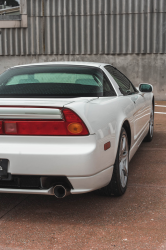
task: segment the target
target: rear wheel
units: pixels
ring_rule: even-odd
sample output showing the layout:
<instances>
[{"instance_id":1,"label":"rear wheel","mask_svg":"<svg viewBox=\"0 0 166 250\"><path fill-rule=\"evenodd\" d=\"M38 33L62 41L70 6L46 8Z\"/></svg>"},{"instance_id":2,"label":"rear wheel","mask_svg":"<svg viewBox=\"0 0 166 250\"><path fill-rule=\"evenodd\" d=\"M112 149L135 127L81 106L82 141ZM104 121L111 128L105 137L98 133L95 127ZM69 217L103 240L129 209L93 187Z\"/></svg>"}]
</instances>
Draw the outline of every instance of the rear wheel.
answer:
<instances>
[{"instance_id":1,"label":"rear wheel","mask_svg":"<svg viewBox=\"0 0 166 250\"><path fill-rule=\"evenodd\" d=\"M127 186L128 178L128 172L129 158L129 154L128 139L127 134L124 128L122 128L121 132L120 137L117 154L114 166L113 175L111 180L109 184L105 187L99 190L100 194L108 196L114 195L116 196L120 196L124 194L126 190Z\"/></svg>"},{"instance_id":2,"label":"rear wheel","mask_svg":"<svg viewBox=\"0 0 166 250\"><path fill-rule=\"evenodd\" d=\"M150 118L149 125L149 130L147 135L144 140L146 142L151 142L153 138L154 128L154 113L153 106L152 106Z\"/></svg>"}]
</instances>

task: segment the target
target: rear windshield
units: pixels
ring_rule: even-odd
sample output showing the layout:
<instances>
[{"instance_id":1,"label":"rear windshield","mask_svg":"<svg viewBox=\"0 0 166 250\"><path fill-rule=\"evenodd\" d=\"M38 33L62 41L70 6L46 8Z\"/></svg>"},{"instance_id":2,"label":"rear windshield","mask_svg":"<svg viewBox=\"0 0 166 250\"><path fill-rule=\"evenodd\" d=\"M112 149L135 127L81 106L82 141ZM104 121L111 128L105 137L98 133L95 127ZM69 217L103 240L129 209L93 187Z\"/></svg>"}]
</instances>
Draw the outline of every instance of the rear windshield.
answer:
<instances>
[{"instance_id":1,"label":"rear windshield","mask_svg":"<svg viewBox=\"0 0 166 250\"><path fill-rule=\"evenodd\" d=\"M29 66L21 67L10 69L3 73L0 77L0 97L52 97L61 97L65 98L74 97L93 97L112 96L116 96L114 89L102 70L94 67L75 66L55 65L50 65L48 66Z\"/></svg>"}]
</instances>

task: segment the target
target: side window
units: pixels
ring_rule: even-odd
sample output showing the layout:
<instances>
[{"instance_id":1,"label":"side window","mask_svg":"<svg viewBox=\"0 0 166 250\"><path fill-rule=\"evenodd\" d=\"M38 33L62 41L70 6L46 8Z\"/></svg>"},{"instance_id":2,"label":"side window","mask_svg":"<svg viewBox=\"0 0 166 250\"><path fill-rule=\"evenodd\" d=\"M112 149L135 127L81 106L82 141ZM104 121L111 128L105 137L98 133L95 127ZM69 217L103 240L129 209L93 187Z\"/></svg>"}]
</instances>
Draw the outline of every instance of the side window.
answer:
<instances>
[{"instance_id":1,"label":"side window","mask_svg":"<svg viewBox=\"0 0 166 250\"><path fill-rule=\"evenodd\" d=\"M103 75L103 96L116 96L115 90L113 88L112 84L111 84L106 76L107 75Z\"/></svg>"},{"instance_id":2,"label":"side window","mask_svg":"<svg viewBox=\"0 0 166 250\"><path fill-rule=\"evenodd\" d=\"M111 75L117 83L122 94L127 95L136 93L138 91L135 88L126 76L121 73L120 71L113 67L109 65L107 66L105 66L105 68Z\"/></svg>"}]
</instances>

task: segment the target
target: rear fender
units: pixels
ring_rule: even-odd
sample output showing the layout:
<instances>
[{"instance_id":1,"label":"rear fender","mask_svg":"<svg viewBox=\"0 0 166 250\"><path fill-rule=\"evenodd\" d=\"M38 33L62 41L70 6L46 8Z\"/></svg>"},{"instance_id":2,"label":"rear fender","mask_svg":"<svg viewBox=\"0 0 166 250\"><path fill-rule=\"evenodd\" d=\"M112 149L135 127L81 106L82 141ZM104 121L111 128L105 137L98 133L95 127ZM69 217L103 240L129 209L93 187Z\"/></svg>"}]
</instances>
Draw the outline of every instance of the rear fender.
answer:
<instances>
[{"instance_id":1,"label":"rear fender","mask_svg":"<svg viewBox=\"0 0 166 250\"><path fill-rule=\"evenodd\" d=\"M132 135L131 130L131 125L127 118L124 118L118 127L116 132L116 136L115 151L115 159L116 161L116 157L118 150L118 149L120 138L122 128L123 126L125 130L126 130L126 126L124 126L126 122L128 123L130 132L129 131L126 131L127 135L128 136L129 150L130 152L131 144L131 139ZM129 134L130 133L130 136Z\"/></svg>"}]
</instances>

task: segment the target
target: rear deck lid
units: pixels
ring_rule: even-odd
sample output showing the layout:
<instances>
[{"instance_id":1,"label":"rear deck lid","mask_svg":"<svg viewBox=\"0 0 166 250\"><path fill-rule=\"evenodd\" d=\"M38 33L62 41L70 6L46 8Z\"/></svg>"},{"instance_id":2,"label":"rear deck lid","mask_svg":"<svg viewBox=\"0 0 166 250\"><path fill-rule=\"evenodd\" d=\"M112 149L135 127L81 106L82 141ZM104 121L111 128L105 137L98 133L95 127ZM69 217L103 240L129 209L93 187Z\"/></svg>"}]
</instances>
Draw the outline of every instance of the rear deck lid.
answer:
<instances>
[{"instance_id":1,"label":"rear deck lid","mask_svg":"<svg viewBox=\"0 0 166 250\"><path fill-rule=\"evenodd\" d=\"M86 103L97 98L92 97L85 97L83 98L76 98L54 99L36 99L10 98L0 99L0 119L59 119L57 120L62 119L62 116L61 109L71 103L76 102L82 102Z\"/></svg>"}]
</instances>

